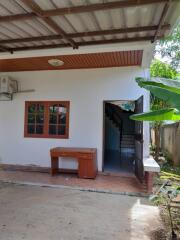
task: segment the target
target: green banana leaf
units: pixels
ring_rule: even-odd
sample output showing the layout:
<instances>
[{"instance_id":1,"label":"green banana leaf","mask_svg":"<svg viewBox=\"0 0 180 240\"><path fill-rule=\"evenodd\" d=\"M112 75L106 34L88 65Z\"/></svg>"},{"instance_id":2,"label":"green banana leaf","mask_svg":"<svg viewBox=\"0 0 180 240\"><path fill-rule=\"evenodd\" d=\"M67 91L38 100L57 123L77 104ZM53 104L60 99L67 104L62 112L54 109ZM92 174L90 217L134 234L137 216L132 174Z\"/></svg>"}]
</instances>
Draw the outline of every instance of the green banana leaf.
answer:
<instances>
[{"instance_id":1,"label":"green banana leaf","mask_svg":"<svg viewBox=\"0 0 180 240\"><path fill-rule=\"evenodd\" d=\"M172 80L165 80L163 81L162 79L156 82L154 81L146 81L145 79L141 78L136 78L136 80L139 86L144 88L152 93L157 97L164 100L165 101L173 107L178 108L176 109L180 110L180 82ZM172 84L171 82L172 81Z\"/></svg>"},{"instance_id":2,"label":"green banana leaf","mask_svg":"<svg viewBox=\"0 0 180 240\"><path fill-rule=\"evenodd\" d=\"M136 80L138 83L139 84L141 82L148 82L146 81L150 82L159 83L164 85L170 87L176 88L180 90L180 82L179 80L175 80L163 78L157 78L159 77L153 78L152 78L149 80L141 77L137 77ZM159 86L161 86L160 84Z\"/></svg>"},{"instance_id":3,"label":"green banana leaf","mask_svg":"<svg viewBox=\"0 0 180 240\"><path fill-rule=\"evenodd\" d=\"M151 78L151 81L158 82L170 87L172 87L180 89L180 81L178 80L168 79L164 78L160 78L156 77L157 78Z\"/></svg>"},{"instance_id":4,"label":"green banana leaf","mask_svg":"<svg viewBox=\"0 0 180 240\"><path fill-rule=\"evenodd\" d=\"M165 109L154 111L147 112L145 113L135 114L130 116L130 119L138 121L160 121L169 120L176 121L180 120L180 111L176 110L178 109L171 108L167 108Z\"/></svg>"}]
</instances>

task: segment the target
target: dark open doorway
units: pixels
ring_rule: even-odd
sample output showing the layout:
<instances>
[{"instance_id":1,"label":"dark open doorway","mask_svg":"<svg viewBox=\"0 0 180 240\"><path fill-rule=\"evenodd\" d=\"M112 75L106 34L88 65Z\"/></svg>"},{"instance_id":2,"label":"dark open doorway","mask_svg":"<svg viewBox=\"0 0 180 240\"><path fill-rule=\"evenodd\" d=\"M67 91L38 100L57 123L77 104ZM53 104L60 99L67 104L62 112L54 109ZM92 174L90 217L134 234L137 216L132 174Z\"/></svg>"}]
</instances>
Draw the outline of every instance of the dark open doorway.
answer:
<instances>
[{"instance_id":1,"label":"dark open doorway","mask_svg":"<svg viewBox=\"0 0 180 240\"><path fill-rule=\"evenodd\" d=\"M143 174L142 164L142 124L136 122L130 119L130 115L131 115L137 112L141 112L143 104L143 98L141 98L136 101L105 101L104 104L104 163L103 167L105 172L124 173L130 173L134 174L139 175ZM140 99L142 100L140 105ZM140 161L137 160L140 159Z\"/></svg>"}]
</instances>

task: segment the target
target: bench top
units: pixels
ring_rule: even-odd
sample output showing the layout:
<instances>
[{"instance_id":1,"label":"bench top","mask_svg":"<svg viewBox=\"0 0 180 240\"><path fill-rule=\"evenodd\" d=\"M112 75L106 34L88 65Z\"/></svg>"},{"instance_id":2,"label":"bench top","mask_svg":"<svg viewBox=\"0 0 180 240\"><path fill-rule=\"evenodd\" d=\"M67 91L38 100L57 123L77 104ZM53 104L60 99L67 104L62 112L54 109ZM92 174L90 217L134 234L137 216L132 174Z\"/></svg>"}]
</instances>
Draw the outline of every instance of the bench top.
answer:
<instances>
[{"instance_id":1,"label":"bench top","mask_svg":"<svg viewBox=\"0 0 180 240\"><path fill-rule=\"evenodd\" d=\"M58 147L50 149L51 154L53 152L63 153L62 152L70 153L74 152L79 153L94 153L96 152L96 148L84 148L68 147Z\"/></svg>"},{"instance_id":2,"label":"bench top","mask_svg":"<svg viewBox=\"0 0 180 240\"><path fill-rule=\"evenodd\" d=\"M156 161L154 160L152 156L151 156L147 158L145 158L143 159L144 171L151 172L160 172L160 167Z\"/></svg>"}]
</instances>

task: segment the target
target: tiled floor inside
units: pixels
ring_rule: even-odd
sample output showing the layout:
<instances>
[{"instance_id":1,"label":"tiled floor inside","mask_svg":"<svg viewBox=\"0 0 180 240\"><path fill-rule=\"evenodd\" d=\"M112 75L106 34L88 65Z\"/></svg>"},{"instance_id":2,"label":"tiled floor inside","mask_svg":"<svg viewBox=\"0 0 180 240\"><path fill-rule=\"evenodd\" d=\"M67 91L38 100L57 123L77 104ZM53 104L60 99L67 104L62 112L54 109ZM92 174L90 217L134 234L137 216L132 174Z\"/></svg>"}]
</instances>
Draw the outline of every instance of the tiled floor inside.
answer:
<instances>
[{"instance_id":1,"label":"tiled floor inside","mask_svg":"<svg viewBox=\"0 0 180 240\"><path fill-rule=\"evenodd\" d=\"M118 151L106 151L105 156L104 169L107 171L125 173L133 173L134 171L133 166L134 168L133 160L134 162L134 150L130 148L125 148L121 151L121 155Z\"/></svg>"},{"instance_id":2,"label":"tiled floor inside","mask_svg":"<svg viewBox=\"0 0 180 240\"><path fill-rule=\"evenodd\" d=\"M60 173L57 175L52 177L49 173L30 172L20 171L0 170L0 181L11 182L15 182L34 183L41 184L60 185L74 187L78 188L76 187L87 189L93 189L102 191L123 192L138 193L142 193L142 194L146 193L146 189L144 185L139 182L134 175L120 176L115 176L99 174L98 175L95 180L91 179L79 179L76 174L64 174Z\"/></svg>"}]
</instances>

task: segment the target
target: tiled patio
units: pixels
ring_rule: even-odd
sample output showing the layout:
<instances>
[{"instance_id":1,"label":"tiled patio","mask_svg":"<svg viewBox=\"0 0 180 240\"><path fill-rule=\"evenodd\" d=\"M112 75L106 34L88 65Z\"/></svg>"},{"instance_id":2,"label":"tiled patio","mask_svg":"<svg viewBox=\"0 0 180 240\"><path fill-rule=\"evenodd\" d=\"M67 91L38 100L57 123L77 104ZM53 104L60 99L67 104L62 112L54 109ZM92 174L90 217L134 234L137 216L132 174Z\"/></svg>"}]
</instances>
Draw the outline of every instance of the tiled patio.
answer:
<instances>
[{"instance_id":1,"label":"tiled patio","mask_svg":"<svg viewBox=\"0 0 180 240\"><path fill-rule=\"evenodd\" d=\"M146 189L144 185L139 183L135 176L117 176L105 175L99 174L95 180L89 179L79 179L76 174L63 174L61 173L56 176L51 177L49 173L31 172L20 171L0 170L0 181L6 182L23 183L28 183L44 185L66 186L69 187L82 189L92 191L90 190L97 191L114 192L119 193L146 194Z\"/></svg>"}]
</instances>

